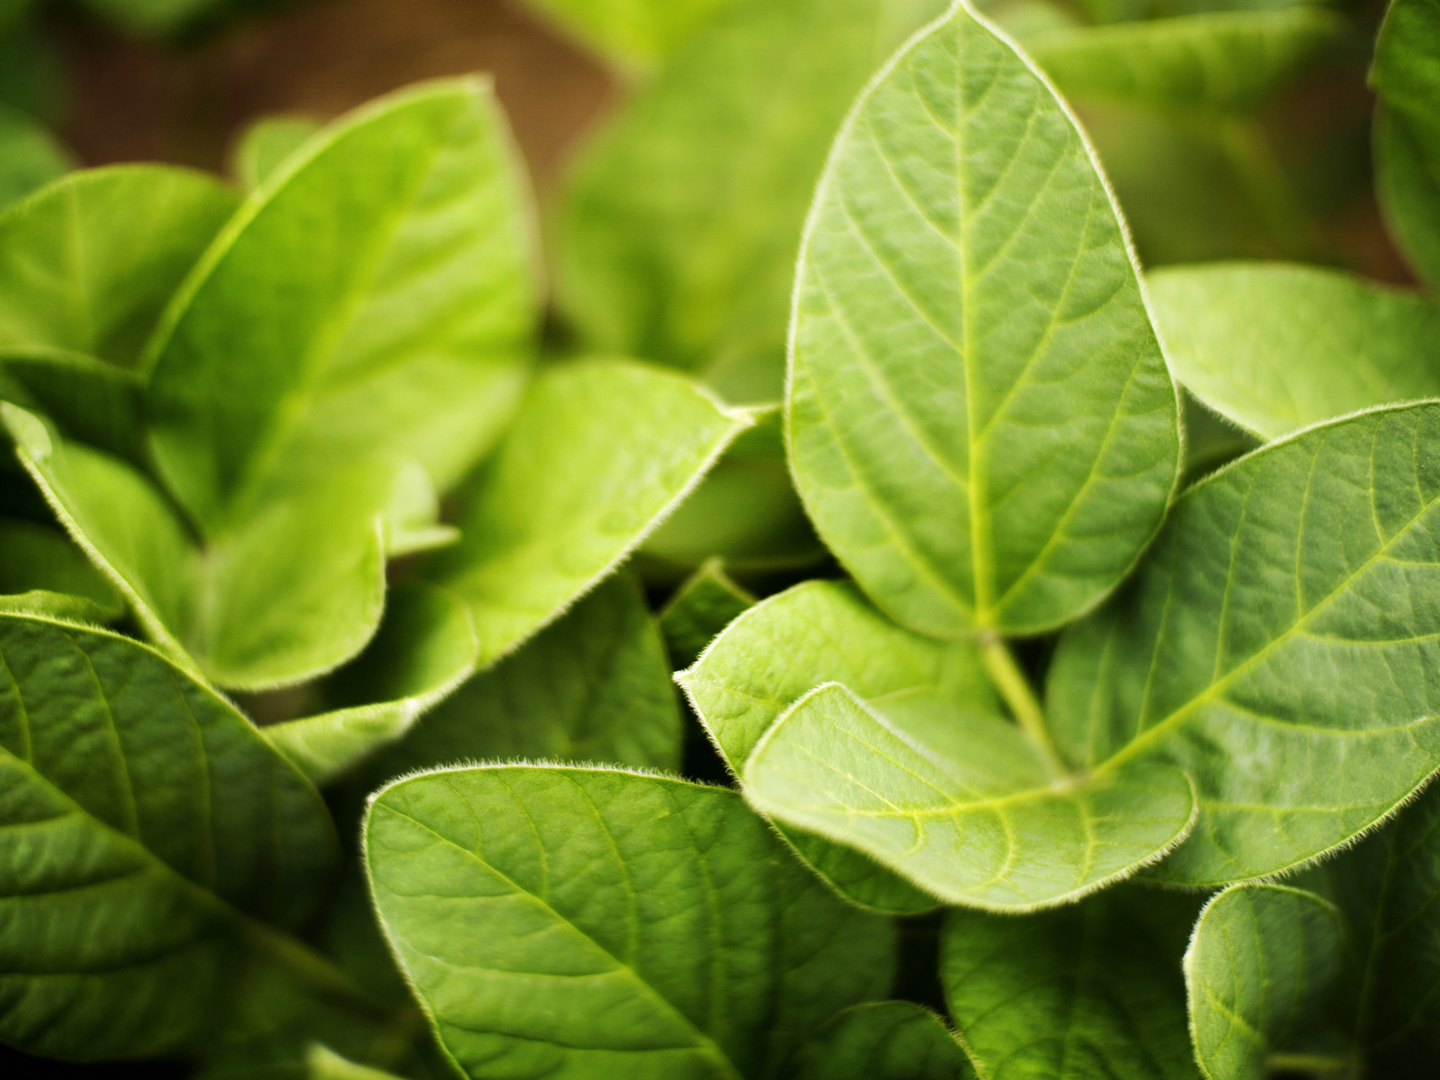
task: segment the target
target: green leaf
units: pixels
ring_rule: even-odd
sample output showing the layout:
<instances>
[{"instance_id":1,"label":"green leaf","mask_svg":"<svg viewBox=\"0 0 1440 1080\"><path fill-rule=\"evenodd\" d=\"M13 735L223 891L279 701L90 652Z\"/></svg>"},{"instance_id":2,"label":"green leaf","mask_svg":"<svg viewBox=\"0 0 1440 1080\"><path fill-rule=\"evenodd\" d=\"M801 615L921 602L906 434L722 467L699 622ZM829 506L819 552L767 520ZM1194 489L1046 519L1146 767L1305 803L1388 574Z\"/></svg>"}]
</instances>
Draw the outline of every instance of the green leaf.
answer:
<instances>
[{"instance_id":1,"label":"green leaf","mask_svg":"<svg viewBox=\"0 0 1440 1080\"><path fill-rule=\"evenodd\" d=\"M467 607L458 599L434 587L412 582L390 590L383 622L365 651L328 679L323 690L330 711L264 728L265 737L316 784L328 783L379 748L402 738L420 716L453 692L474 670L479 645Z\"/></svg>"},{"instance_id":2,"label":"green leaf","mask_svg":"<svg viewBox=\"0 0 1440 1080\"><path fill-rule=\"evenodd\" d=\"M1071 901L1125 877L1162 857L1188 834L1197 814L1194 787L1184 772L1170 766L1140 765L1053 784L1044 755L1015 724L943 702L927 702L922 712L929 729L917 738L912 723L894 722L840 684L830 682L798 700L760 740L741 772L747 799L764 814L861 850L947 903L996 911L1029 911Z\"/></svg>"},{"instance_id":3,"label":"green leaf","mask_svg":"<svg viewBox=\"0 0 1440 1080\"><path fill-rule=\"evenodd\" d=\"M1423 448L1440 435L1440 404L1422 403L1375 411L1307 430L1250 454L1191 488L1175 503L1164 530L1136 576L1109 605L1062 636L1050 671L1048 697L1055 740L1075 765L1097 776L1136 762L1169 763L1185 769L1198 784L1202 816L1188 840L1151 875L1175 883L1202 887L1272 874L1309 862L1383 820L1440 767L1440 723L1432 708L1440 646L1440 559L1434 549L1440 515L1440 478Z\"/></svg>"},{"instance_id":4,"label":"green leaf","mask_svg":"<svg viewBox=\"0 0 1440 1080\"><path fill-rule=\"evenodd\" d=\"M1335 271L1287 263L1223 263L1159 270L1148 277L1150 304L1166 341L1168 359L1175 378L1210 408L1265 439L1274 439L1301 428L1365 408L1410 399L1440 396L1440 365L1427 356L1440 336L1440 306L1418 295L1370 283Z\"/></svg>"},{"instance_id":5,"label":"green leaf","mask_svg":"<svg viewBox=\"0 0 1440 1080\"><path fill-rule=\"evenodd\" d=\"M787 306L804 216L835 130L868 76L909 32L943 9L943 0L773 0L734 5L679 51L577 168L562 206L556 271L561 302L590 345L702 372L733 401L771 401L780 395Z\"/></svg>"},{"instance_id":6,"label":"green leaf","mask_svg":"<svg viewBox=\"0 0 1440 1080\"><path fill-rule=\"evenodd\" d=\"M1302 6L1270 11L1219 12L1058 31L1026 39L1023 47L1067 98L1106 100L1166 110L1218 114L1251 112L1336 50L1343 37L1346 22L1332 11Z\"/></svg>"},{"instance_id":7,"label":"green leaf","mask_svg":"<svg viewBox=\"0 0 1440 1080\"><path fill-rule=\"evenodd\" d=\"M609 762L638 767L679 768L681 723L664 649L637 581L624 571L607 579L568 612L517 651L471 679L366 770L367 791L406 772L467 761L510 758Z\"/></svg>"},{"instance_id":8,"label":"green leaf","mask_svg":"<svg viewBox=\"0 0 1440 1080\"><path fill-rule=\"evenodd\" d=\"M762 602L734 621L689 669L675 676L731 770L738 774L767 730L797 701L818 684L840 681L869 703L896 702L895 717L913 723L917 735L942 734L950 718L928 719L951 704L981 717L998 711L995 695L972 642L939 642L907 631L881 615L848 583L808 582ZM852 901L887 911L906 913L934 908L935 900L862 853L781 823L780 831L803 858Z\"/></svg>"},{"instance_id":9,"label":"green leaf","mask_svg":"<svg viewBox=\"0 0 1440 1080\"><path fill-rule=\"evenodd\" d=\"M557 367L536 379L500 449L463 494L457 519L465 539L436 563L434 575L468 602L480 637L482 666L512 650L606 575L691 491L735 436L753 422L745 411L727 409L693 382L670 373L630 363L589 361Z\"/></svg>"},{"instance_id":10,"label":"green leaf","mask_svg":"<svg viewBox=\"0 0 1440 1080\"><path fill-rule=\"evenodd\" d=\"M796 286L787 428L796 483L821 536L877 604L902 623L923 632L951 637L978 628L1030 634L1063 624L1099 601L1127 573L1158 528L1176 480L1179 456L1176 396L1142 298L1135 264L1110 195L1079 130L1052 91L1015 51L962 6L900 53L861 99L838 138L808 222Z\"/></svg>"},{"instance_id":11,"label":"green leaf","mask_svg":"<svg viewBox=\"0 0 1440 1080\"><path fill-rule=\"evenodd\" d=\"M853 1006L838 1015L805 1050L797 1080L975 1080L975 1071L961 1046L937 1015L907 1001L887 1001Z\"/></svg>"},{"instance_id":12,"label":"green leaf","mask_svg":"<svg viewBox=\"0 0 1440 1080\"><path fill-rule=\"evenodd\" d=\"M1440 179L1440 3L1435 0L1393 0L1377 42L1371 83L1383 102L1376 134L1377 194L1394 239L1418 274L1433 287L1440 287Z\"/></svg>"},{"instance_id":13,"label":"green leaf","mask_svg":"<svg viewBox=\"0 0 1440 1080\"><path fill-rule=\"evenodd\" d=\"M893 962L893 933L887 921L846 905L794 861L765 825L731 791L620 771L504 766L427 774L393 784L375 796L366 824L366 848L374 898L388 937L450 1055L470 1077L704 1077L785 1078L796 1053L838 1009L879 997L888 986Z\"/></svg>"},{"instance_id":14,"label":"green leaf","mask_svg":"<svg viewBox=\"0 0 1440 1080\"><path fill-rule=\"evenodd\" d=\"M107 633L35 618L0 615L0 930L0 1040L30 1052L76 1060L155 1055L179 1049L223 1000L242 942L251 952L293 954L303 948L266 925L304 926L324 897L338 854L333 825L316 791L231 705L141 644Z\"/></svg>"},{"instance_id":15,"label":"green leaf","mask_svg":"<svg viewBox=\"0 0 1440 1080\"><path fill-rule=\"evenodd\" d=\"M245 190L253 191L261 186L297 151L323 128L321 123L307 117L293 116L264 117L250 125L243 133L234 151L231 171Z\"/></svg>"},{"instance_id":16,"label":"green leaf","mask_svg":"<svg viewBox=\"0 0 1440 1080\"><path fill-rule=\"evenodd\" d=\"M380 514L389 498L372 469L357 469L320 488L275 500L243 527L201 547L155 484L128 463L61 438L28 413L6 404L0 406L22 462L71 536L126 597L147 634L174 662L223 686L259 690L302 681L334 668L360 651L379 626L385 593L384 529Z\"/></svg>"},{"instance_id":17,"label":"green leaf","mask_svg":"<svg viewBox=\"0 0 1440 1080\"><path fill-rule=\"evenodd\" d=\"M440 491L449 488L496 439L518 393L529 348L534 306L529 215L507 129L487 83L449 79L401 91L341 119L248 199L177 294L148 350L146 363L153 371L147 405L155 463L171 491L207 534L215 535L250 516L278 484L366 456L418 459Z\"/></svg>"},{"instance_id":18,"label":"green leaf","mask_svg":"<svg viewBox=\"0 0 1440 1080\"><path fill-rule=\"evenodd\" d=\"M0 102L0 210L61 176L73 167L70 154L45 127L25 114Z\"/></svg>"},{"instance_id":19,"label":"green leaf","mask_svg":"<svg viewBox=\"0 0 1440 1080\"><path fill-rule=\"evenodd\" d=\"M1286 1066L1312 1064L1310 1056L1292 1052L1306 1049L1306 1024L1319 1012L1342 960L1343 933L1337 909L1313 893L1276 885L1237 885L1216 896L1203 911L1184 961L1195 1055L1208 1080L1259 1080Z\"/></svg>"},{"instance_id":20,"label":"green leaf","mask_svg":"<svg viewBox=\"0 0 1440 1080\"><path fill-rule=\"evenodd\" d=\"M726 574L721 560L710 560L673 595L659 614L659 628L664 639L671 664L677 670L693 664L710 643L735 619L755 604L755 598L733 582Z\"/></svg>"},{"instance_id":21,"label":"green leaf","mask_svg":"<svg viewBox=\"0 0 1440 1080\"><path fill-rule=\"evenodd\" d=\"M33 612L89 622L105 623L115 620L124 612L124 600L114 587L93 568L79 549L53 530L30 522L0 519L0 604L11 610L23 607Z\"/></svg>"},{"instance_id":22,"label":"green leaf","mask_svg":"<svg viewBox=\"0 0 1440 1080\"><path fill-rule=\"evenodd\" d=\"M314 1043L306 1054L307 1074L311 1080L398 1080L393 1074L353 1062L335 1053L319 1043Z\"/></svg>"},{"instance_id":23,"label":"green leaf","mask_svg":"<svg viewBox=\"0 0 1440 1080\"><path fill-rule=\"evenodd\" d=\"M1195 1080L1197 1074L1188 1037L1181 959L1201 903L1197 898L1124 885L1065 908L1020 919L958 909L947 913L942 939L942 977L951 1014L962 1031L971 1054L991 1080L1090 1080L1095 1077L1122 1077L1126 1080Z\"/></svg>"},{"instance_id":24,"label":"green leaf","mask_svg":"<svg viewBox=\"0 0 1440 1080\"><path fill-rule=\"evenodd\" d=\"M718 12L735 5L736 0L531 0L532 6L539 8L575 37L603 55L627 67L648 67L667 57Z\"/></svg>"}]
</instances>

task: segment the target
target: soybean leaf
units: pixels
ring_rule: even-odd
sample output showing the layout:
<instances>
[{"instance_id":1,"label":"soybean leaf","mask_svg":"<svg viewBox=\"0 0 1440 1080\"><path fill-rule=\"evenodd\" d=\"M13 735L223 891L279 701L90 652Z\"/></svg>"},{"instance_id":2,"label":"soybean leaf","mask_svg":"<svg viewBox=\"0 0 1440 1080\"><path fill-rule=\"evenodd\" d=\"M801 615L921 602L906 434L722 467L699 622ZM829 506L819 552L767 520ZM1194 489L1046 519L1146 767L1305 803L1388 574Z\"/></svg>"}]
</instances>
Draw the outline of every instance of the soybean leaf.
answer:
<instances>
[{"instance_id":1,"label":"soybean leaf","mask_svg":"<svg viewBox=\"0 0 1440 1080\"><path fill-rule=\"evenodd\" d=\"M531 0L532 5L543 11L580 40L602 54L627 67L649 67L667 57L719 11L736 4L736 0Z\"/></svg>"},{"instance_id":2,"label":"soybean leaf","mask_svg":"<svg viewBox=\"0 0 1440 1080\"><path fill-rule=\"evenodd\" d=\"M1140 761L1184 767L1199 786L1201 817L1189 839L1151 874L1159 879L1189 885L1211 885L1276 873L1312 860L1384 819L1440 767L1440 726L1431 709L1440 589L1433 538L1440 507L1440 479L1423 450L1440 432L1440 404L1420 403L1375 411L1309 429L1250 454L1188 490L1175 504L1159 539L1136 576L1108 606L1065 632L1050 670L1048 700L1056 742L1075 764L1095 776Z\"/></svg>"},{"instance_id":3,"label":"soybean leaf","mask_svg":"<svg viewBox=\"0 0 1440 1080\"><path fill-rule=\"evenodd\" d=\"M1197 1075L1189 1040L1181 959L1200 906L1200 899L1124 885L1063 909L1019 919L958 909L947 913L942 939L942 974L948 1005L973 1057L991 1080L1086 1080L1093 1077L1123 1077L1127 1080L1195 1080Z\"/></svg>"},{"instance_id":4,"label":"soybean leaf","mask_svg":"<svg viewBox=\"0 0 1440 1080\"><path fill-rule=\"evenodd\" d=\"M938 1017L919 1006L903 1001L887 1001L853 1006L838 1015L804 1051L798 1080L975 1080L976 1074L964 1050Z\"/></svg>"},{"instance_id":5,"label":"soybean leaf","mask_svg":"<svg viewBox=\"0 0 1440 1080\"><path fill-rule=\"evenodd\" d=\"M29 1052L78 1060L162 1054L179 1048L211 1019L245 950L272 957L302 954L304 948L267 924L293 929L306 923L325 894L338 853L333 827L318 793L225 701L148 648L118 635L35 618L0 614L0 908L0 1038Z\"/></svg>"},{"instance_id":6,"label":"soybean leaf","mask_svg":"<svg viewBox=\"0 0 1440 1080\"><path fill-rule=\"evenodd\" d=\"M0 210L61 176L73 167L71 155L44 126L24 113L0 102Z\"/></svg>"},{"instance_id":7,"label":"soybean leaf","mask_svg":"<svg viewBox=\"0 0 1440 1080\"><path fill-rule=\"evenodd\" d=\"M1077 899L1158 860L1188 834L1197 814L1194 788L1186 774L1171 766L1140 765L1056 784L1040 749L1013 723L942 702L925 702L926 731L917 738L906 722L895 723L840 684L830 682L797 701L761 739L741 772L747 799L764 814L859 849L947 903L1006 912L1030 911Z\"/></svg>"},{"instance_id":8,"label":"soybean leaf","mask_svg":"<svg viewBox=\"0 0 1440 1080\"><path fill-rule=\"evenodd\" d=\"M265 737L316 784L328 783L383 746L402 738L420 716L451 694L474 670L479 644L466 605L445 591L419 583L407 583L389 591L385 615L377 634L362 653L326 681L324 692L329 711L264 728Z\"/></svg>"},{"instance_id":9,"label":"soybean leaf","mask_svg":"<svg viewBox=\"0 0 1440 1080\"><path fill-rule=\"evenodd\" d=\"M760 603L732 623L693 666L675 676L731 770L738 774L767 730L797 701L819 683L841 682L876 707L887 706L921 738L943 733L955 720L944 711L951 705L973 717L992 717L998 710L994 693L971 642L941 642L906 631L880 614L851 585L817 581L803 584ZM935 900L867 855L781 822L778 828L800 855L850 900L882 910L906 913L935 907Z\"/></svg>"},{"instance_id":10,"label":"soybean leaf","mask_svg":"<svg viewBox=\"0 0 1440 1080\"><path fill-rule=\"evenodd\" d=\"M55 531L30 522L0 519L0 605L89 622L111 622L124 612L124 600L114 587L93 568L80 550Z\"/></svg>"},{"instance_id":11,"label":"soybean leaf","mask_svg":"<svg viewBox=\"0 0 1440 1080\"><path fill-rule=\"evenodd\" d=\"M659 777L604 770L499 766L427 774L400 781L377 794L366 819L365 843L374 899L389 940L451 1057L474 1079L591 1076L761 1078L788 1076L795 1055L837 1010L881 996L893 967L893 934L885 920L846 905L801 867L734 792Z\"/></svg>"},{"instance_id":12,"label":"soybean leaf","mask_svg":"<svg viewBox=\"0 0 1440 1080\"><path fill-rule=\"evenodd\" d=\"M458 518L464 540L438 560L433 574L469 603L481 642L480 661L484 666L518 646L613 569L690 492L734 437L752 423L748 413L726 408L691 381L667 372L625 362L587 361L562 366L537 377L496 455L462 494Z\"/></svg>"},{"instance_id":13,"label":"soybean leaf","mask_svg":"<svg viewBox=\"0 0 1440 1080\"><path fill-rule=\"evenodd\" d=\"M1274 439L1309 425L1372 406L1440 395L1440 364L1429 355L1440 336L1440 307L1418 295L1371 283L1334 271L1286 263L1230 263L1160 270L1148 276L1149 295L1174 377L1208 406L1264 439Z\"/></svg>"},{"instance_id":14,"label":"soybean leaf","mask_svg":"<svg viewBox=\"0 0 1440 1080\"><path fill-rule=\"evenodd\" d=\"M1370 82L1381 97L1383 107L1376 135L1377 193L1395 240L1419 275L1433 286L1440 287L1440 173L1440 4L1433 0L1393 0L1377 42Z\"/></svg>"},{"instance_id":15,"label":"soybean leaf","mask_svg":"<svg viewBox=\"0 0 1440 1080\"><path fill-rule=\"evenodd\" d=\"M723 562L711 559L673 595L659 615L659 628L664 639L671 664L677 670L691 665L727 625L755 603L755 598L733 582L724 571Z\"/></svg>"},{"instance_id":16,"label":"soybean leaf","mask_svg":"<svg viewBox=\"0 0 1440 1080\"><path fill-rule=\"evenodd\" d=\"M291 116L264 117L246 129L234 151L231 171L245 190L253 191L261 186L294 153L320 131L323 125L309 117Z\"/></svg>"},{"instance_id":17,"label":"soybean leaf","mask_svg":"<svg viewBox=\"0 0 1440 1080\"><path fill-rule=\"evenodd\" d=\"M29 414L8 404L0 407L21 461L69 533L95 564L124 594L148 635L174 662L223 686L258 690L301 681L331 669L360 651L380 623L385 589L383 510L390 494L376 483L383 478L367 467L355 470L320 488L271 502L243 527L203 546L193 537L166 498L145 475L120 459L63 439Z\"/></svg>"},{"instance_id":18,"label":"soybean leaf","mask_svg":"<svg viewBox=\"0 0 1440 1080\"><path fill-rule=\"evenodd\" d=\"M1182 398L1182 413L1185 437L1182 486L1186 486L1234 459L1257 448L1262 443L1257 437L1243 430L1199 402L1192 393L1183 393Z\"/></svg>"},{"instance_id":19,"label":"soybean leaf","mask_svg":"<svg viewBox=\"0 0 1440 1080\"><path fill-rule=\"evenodd\" d=\"M248 200L175 297L145 355L151 378L147 403L154 460L173 494L207 534L216 535L252 514L277 485L364 456L418 459L440 491L450 487L496 438L520 387L534 317L529 218L507 130L487 84L470 79L441 81L398 92L337 121Z\"/></svg>"},{"instance_id":20,"label":"soybean leaf","mask_svg":"<svg viewBox=\"0 0 1440 1080\"><path fill-rule=\"evenodd\" d=\"M787 306L804 215L835 129L870 74L910 31L944 8L941 0L773 0L732 6L683 47L579 166L569 185L560 217L557 274L562 305L592 346L703 372L733 400L770 401L780 396Z\"/></svg>"},{"instance_id":21,"label":"soybean leaf","mask_svg":"<svg viewBox=\"0 0 1440 1080\"><path fill-rule=\"evenodd\" d=\"M362 1065L344 1058L319 1043L314 1043L309 1049L306 1056L307 1074L311 1080L396 1080L393 1074Z\"/></svg>"},{"instance_id":22,"label":"soybean leaf","mask_svg":"<svg viewBox=\"0 0 1440 1080\"><path fill-rule=\"evenodd\" d=\"M1169 111L1221 114L1251 112L1335 50L1343 35L1344 21L1331 11L1302 6L1272 11L1223 12L1056 31L1025 39L1024 48L1067 98L1116 101Z\"/></svg>"},{"instance_id":23,"label":"soybean leaf","mask_svg":"<svg viewBox=\"0 0 1440 1080\"><path fill-rule=\"evenodd\" d=\"M469 680L451 697L422 720L399 744L385 752L366 773L369 790L405 772L467 761L510 758L611 762L638 767L678 768L682 725L663 647L637 581L625 571L612 576L517 651Z\"/></svg>"},{"instance_id":24,"label":"soybean leaf","mask_svg":"<svg viewBox=\"0 0 1440 1080\"><path fill-rule=\"evenodd\" d=\"M1179 456L1176 396L1141 296L1136 267L1113 202L1082 135L1059 100L1025 60L961 5L946 20L911 42L863 96L835 142L807 227L795 292L787 430L796 483L821 536L877 604L904 624L923 632L950 637L979 627L1030 634L1065 623L1099 601L1127 573L1158 528L1176 480Z\"/></svg>"},{"instance_id":25,"label":"soybean leaf","mask_svg":"<svg viewBox=\"0 0 1440 1080\"><path fill-rule=\"evenodd\" d=\"M1308 1029L1321 1009L1342 961L1343 933L1337 909L1313 893L1277 885L1237 885L1216 896L1204 909L1184 962L1195 1056L1208 1080L1260 1080L1278 1069L1317 1064L1310 1053L1318 1033Z\"/></svg>"}]
</instances>

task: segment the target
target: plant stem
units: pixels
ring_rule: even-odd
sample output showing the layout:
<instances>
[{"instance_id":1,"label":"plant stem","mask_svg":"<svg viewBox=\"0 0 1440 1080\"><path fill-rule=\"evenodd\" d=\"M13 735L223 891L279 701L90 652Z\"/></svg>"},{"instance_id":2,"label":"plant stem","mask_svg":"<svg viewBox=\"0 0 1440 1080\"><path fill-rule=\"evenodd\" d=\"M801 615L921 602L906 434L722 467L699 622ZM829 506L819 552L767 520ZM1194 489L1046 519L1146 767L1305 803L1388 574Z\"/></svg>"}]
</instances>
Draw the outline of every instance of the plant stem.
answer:
<instances>
[{"instance_id":1,"label":"plant stem","mask_svg":"<svg viewBox=\"0 0 1440 1080\"><path fill-rule=\"evenodd\" d=\"M987 672L1019 725L1041 749L1053 774L1057 777L1065 775L1068 771L1056 750L1045 722L1042 709L1027 678L1020 669L1004 640L992 632L985 632L977 643Z\"/></svg>"}]
</instances>

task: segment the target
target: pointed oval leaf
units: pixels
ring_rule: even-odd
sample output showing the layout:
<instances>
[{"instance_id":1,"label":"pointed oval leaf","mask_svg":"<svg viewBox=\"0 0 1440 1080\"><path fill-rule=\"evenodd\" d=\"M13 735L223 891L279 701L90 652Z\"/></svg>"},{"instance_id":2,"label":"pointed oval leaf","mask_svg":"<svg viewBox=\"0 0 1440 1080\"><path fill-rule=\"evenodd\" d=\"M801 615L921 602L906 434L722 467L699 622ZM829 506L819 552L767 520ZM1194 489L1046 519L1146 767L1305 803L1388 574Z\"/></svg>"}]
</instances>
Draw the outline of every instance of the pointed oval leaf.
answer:
<instances>
[{"instance_id":1,"label":"pointed oval leaf","mask_svg":"<svg viewBox=\"0 0 1440 1080\"><path fill-rule=\"evenodd\" d=\"M971 642L942 643L904 630L875 610L851 584L808 582L764 601L731 624L689 669L675 676L732 771L738 774L765 732L799 699L821 682L842 682L867 701L907 701L961 703L980 714L997 712L996 697ZM935 900L862 853L782 823L778 826L800 855L850 900L883 910L906 913L935 907Z\"/></svg>"},{"instance_id":2,"label":"pointed oval leaf","mask_svg":"<svg viewBox=\"0 0 1440 1080\"><path fill-rule=\"evenodd\" d=\"M839 1014L805 1050L797 1080L975 1080L977 1075L963 1048L939 1017L920 1006L904 1001L887 1001L854 1006Z\"/></svg>"},{"instance_id":3,"label":"pointed oval leaf","mask_svg":"<svg viewBox=\"0 0 1440 1080\"><path fill-rule=\"evenodd\" d=\"M604 770L501 766L431 773L400 781L376 795L366 820L365 841L373 895L388 938L451 1057L474 1078L592 1077L603 1072L649 1080L682 1076L736 1080L786 1077L795 1054L838 1010L882 995L891 976L893 940L887 921L845 905L799 865L734 792L659 777Z\"/></svg>"},{"instance_id":4,"label":"pointed oval leaf","mask_svg":"<svg viewBox=\"0 0 1440 1080\"><path fill-rule=\"evenodd\" d=\"M316 471L359 456L389 455L420 460L440 490L450 487L494 440L518 393L530 344L534 299L529 213L505 124L488 85L473 79L430 83L386 97L339 121L249 198L175 297L146 353L152 379L147 405L156 465L179 501L208 533L244 516L248 503L285 473Z\"/></svg>"},{"instance_id":5,"label":"pointed oval leaf","mask_svg":"<svg viewBox=\"0 0 1440 1080\"><path fill-rule=\"evenodd\" d=\"M276 934L253 920L299 928L313 915L328 889L339 851L328 813L314 788L229 704L143 645L116 635L35 618L0 615L0 855L0 1037L31 1052L76 1059L153 1055L173 1050L205 1020L226 986L240 937L262 951Z\"/></svg>"},{"instance_id":6,"label":"pointed oval leaf","mask_svg":"<svg viewBox=\"0 0 1440 1080\"><path fill-rule=\"evenodd\" d=\"M1375 284L1334 271L1286 263L1229 263L1158 270L1148 276L1150 302L1167 345L1167 354L1174 377L1210 408L1265 439L1277 438L1304 427L1373 406L1440 395L1440 357L1432 355L1440 334L1440 306L1417 294Z\"/></svg>"},{"instance_id":7,"label":"pointed oval leaf","mask_svg":"<svg viewBox=\"0 0 1440 1080\"><path fill-rule=\"evenodd\" d=\"M1117 584L1158 528L1176 480L1179 456L1176 396L1141 295L1137 271L1112 198L1079 129L1049 86L1014 49L962 5L900 52L861 99L836 141L808 223L795 292L787 428L796 483L822 537L877 604L908 627L946 637L982 626L1019 634L1039 631L1075 618Z\"/></svg>"},{"instance_id":8,"label":"pointed oval leaf","mask_svg":"<svg viewBox=\"0 0 1440 1080\"><path fill-rule=\"evenodd\" d=\"M659 614L659 625L673 668L677 670L690 666L729 623L754 605L756 599L729 578L720 560L710 560L677 590Z\"/></svg>"},{"instance_id":9,"label":"pointed oval leaf","mask_svg":"<svg viewBox=\"0 0 1440 1080\"><path fill-rule=\"evenodd\" d=\"M1134 580L1104 609L1065 632L1050 671L1048 699L1056 741L1078 767L1103 771L1139 761L1171 763L1187 770L1199 786L1201 818L1191 837L1152 875L1178 884L1211 885L1272 874L1314 859L1383 820L1440 767L1440 720L1432 707L1440 664L1440 474L1427 450L1440 435L1440 403L1423 403L1372 412L1307 430L1261 449L1194 486L1176 503L1161 537Z\"/></svg>"},{"instance_id":10,"label":"pointed oval leaf","mask_svg":"<svg viewBox=\"0 0 1440 1080\"><path fill-rule=\"evenodd\" d=\"M747 799L764 814L863 851L948 904L1019 913L1076 900L1158 860L1188 834L1197 814L1194 787L1183 771L1167 765L1139 765L1094 776L1052 782L1043 756L1017 727L997 717L947 710L940 714L947 725L925 741L891 721L840 684L826 684L800 700L765 734L747 761L742 774Z\"/></svg>"},{"instance_id":11,"label":"pointed oval leaf","mask_svg":"<svg viewBox=\"0 0 1440 1080\"><path fill-rule=\"evenodd\" d=\"M1236 885L1218 895L1205 907L1184 960L1195 1056L1208 1080L1261 1080L1285 1065L1279 1054L1306 1049L1307 1026L1314 1023L1341 965L1344 932L1336 908L1313 893L1276 885Z\"/></svg>"}]
</instances>

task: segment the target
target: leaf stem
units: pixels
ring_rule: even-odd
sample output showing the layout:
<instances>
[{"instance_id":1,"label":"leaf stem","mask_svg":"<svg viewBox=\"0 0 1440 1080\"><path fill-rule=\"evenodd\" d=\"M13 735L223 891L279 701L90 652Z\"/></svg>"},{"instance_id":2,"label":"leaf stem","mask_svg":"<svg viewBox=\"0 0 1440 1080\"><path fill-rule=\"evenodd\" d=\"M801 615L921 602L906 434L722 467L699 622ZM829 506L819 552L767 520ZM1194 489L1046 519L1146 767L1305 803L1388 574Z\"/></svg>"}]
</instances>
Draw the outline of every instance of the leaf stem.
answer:
<instances>
[{"instance_id":1,"label":"leaf stem","mask_svg":"<svg viewBox=\"0 0 1440 1080\"><path fill-rule=\"evenodd\" d=\"M982 661L991 680L1000 693L1018 724L1041 749L1053 774L1057 777L1064 776L1068 771L1054 745L1044 719L1043 711L1028 680L1017 664L1007 644L995 633L986 631L977 642Z\"/></svg>"}]
</instances>

